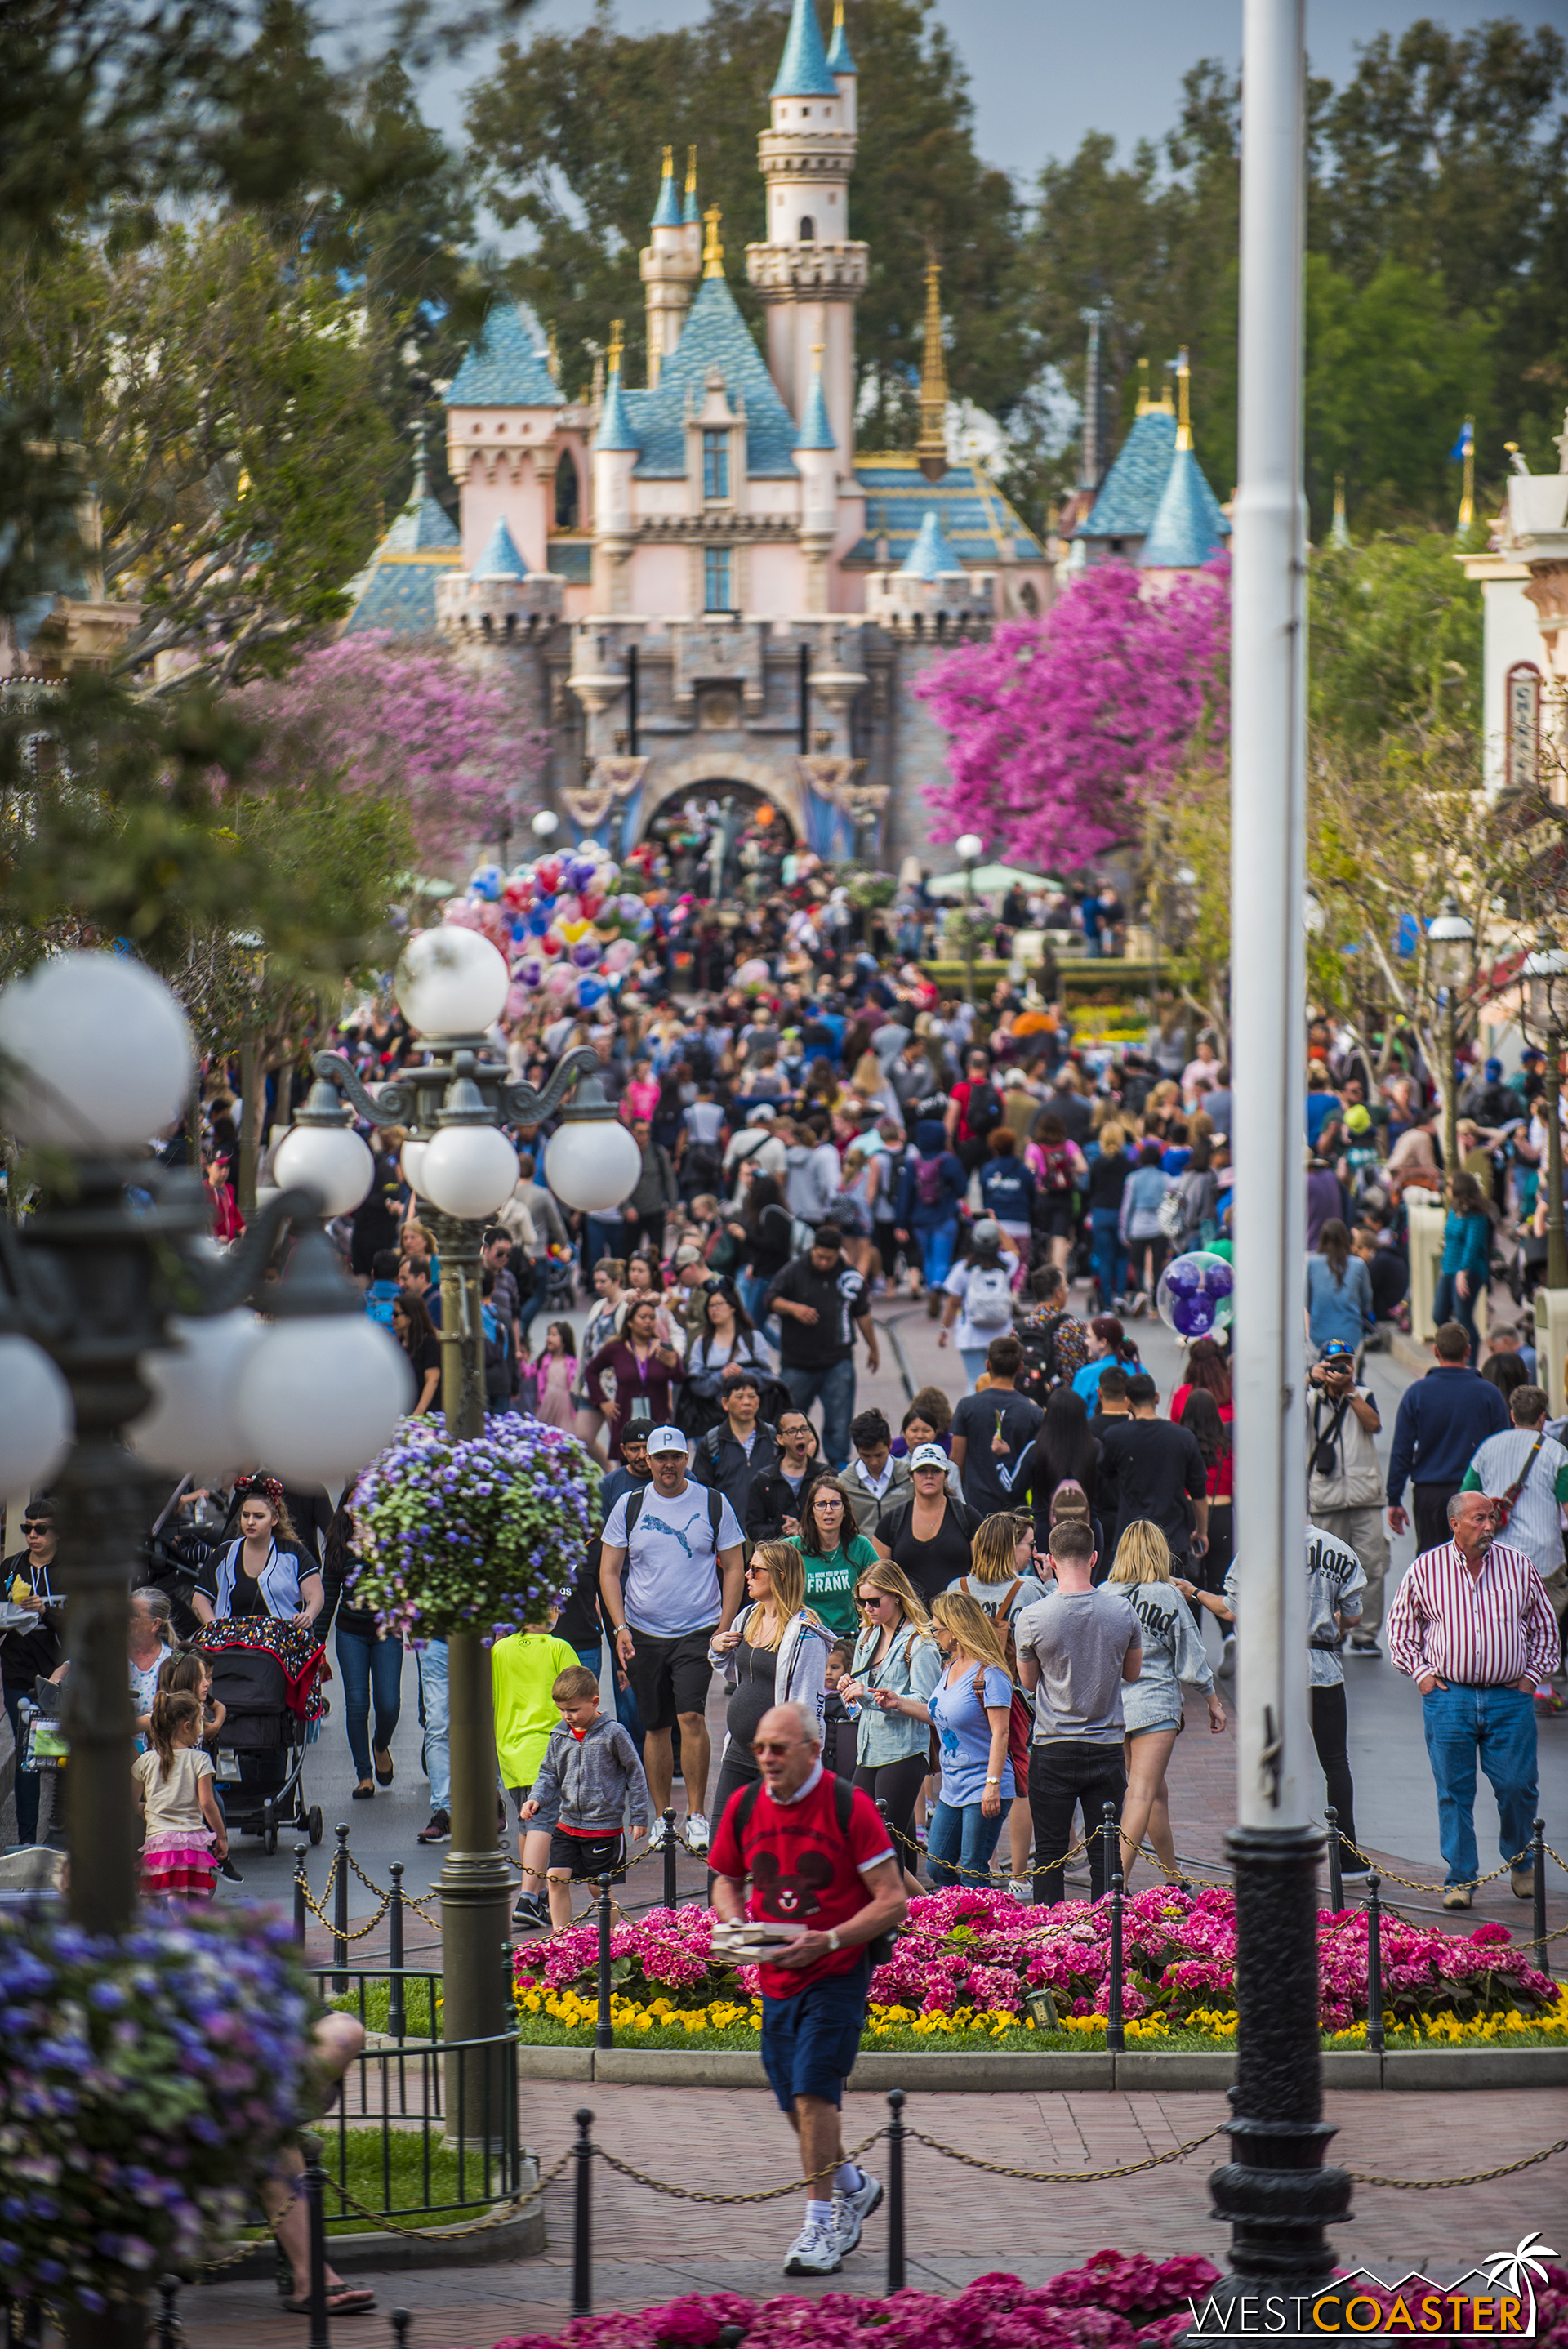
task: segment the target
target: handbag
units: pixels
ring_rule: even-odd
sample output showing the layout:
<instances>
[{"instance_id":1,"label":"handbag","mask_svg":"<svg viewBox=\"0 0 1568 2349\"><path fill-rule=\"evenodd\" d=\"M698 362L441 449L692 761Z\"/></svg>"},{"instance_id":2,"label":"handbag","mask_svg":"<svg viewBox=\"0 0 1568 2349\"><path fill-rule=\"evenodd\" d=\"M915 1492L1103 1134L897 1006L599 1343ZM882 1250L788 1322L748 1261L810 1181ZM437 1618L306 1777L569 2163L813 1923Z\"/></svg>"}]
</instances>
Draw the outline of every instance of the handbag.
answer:
<instances>
[{"instance_id":1,"label":"handbag","mask_svg":"<svg viewBox=\"0 0 1568 2349\"><path fill-rule=\"evenodd\" d=\"M1157 1210L1157 1220L1161 1235L1173 1245L1181 1240L1185 1226L1185 1203L1181 1189L1177 1187L1166 1192Z\"/></svg>"}]
</instances>

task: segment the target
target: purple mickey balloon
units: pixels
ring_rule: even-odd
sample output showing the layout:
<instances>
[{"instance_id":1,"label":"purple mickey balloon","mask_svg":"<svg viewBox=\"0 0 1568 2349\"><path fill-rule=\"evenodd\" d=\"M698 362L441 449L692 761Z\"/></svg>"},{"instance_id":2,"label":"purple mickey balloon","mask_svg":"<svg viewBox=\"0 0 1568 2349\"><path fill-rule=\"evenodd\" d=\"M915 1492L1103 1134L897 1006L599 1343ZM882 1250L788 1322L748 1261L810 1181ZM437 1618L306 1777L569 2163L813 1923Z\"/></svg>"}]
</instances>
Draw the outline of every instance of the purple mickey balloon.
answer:
<instances>
[{"instance_id":1,"label":"purple mickey balloon","mask_svg":"<svg viewBox=\"0 0 1568 2349\"><path fill-rule=\"evenodd\" d=\"M1192 1339L1206 1335L1213 1329L1215 1318L1213 1306L1206 1296L1177 1297L1171 1305L1171 1322L1177 1332L1183 1337Z\"/></svg>"},{"instance_id":2,"label":"purple mickey balloon","mask_svg":"<svg viewBox=\"0 0 1568 2349\"><path fill-rule=\"evenodd\" d=\"M1164 1283L1173 1296L1196 1296L1204 1287L1204 1268L1202 1257L1194 1253L1176 1257L1167 1268L1164 1276Z\"/></svg>"},{"instance_id":3,"label":"purple mickey balloon","mask_svg":"<svg viewBox=\"0 0 1568 2349\"><path fill-rule=\"evenodd\" d=\"M1215 1299L1230 1296L1233 1290L1233 1268L1223 1257L1211 1257L1206 1263L1204 1286L1207 1293Z\"/></svg>"}]
</instances>

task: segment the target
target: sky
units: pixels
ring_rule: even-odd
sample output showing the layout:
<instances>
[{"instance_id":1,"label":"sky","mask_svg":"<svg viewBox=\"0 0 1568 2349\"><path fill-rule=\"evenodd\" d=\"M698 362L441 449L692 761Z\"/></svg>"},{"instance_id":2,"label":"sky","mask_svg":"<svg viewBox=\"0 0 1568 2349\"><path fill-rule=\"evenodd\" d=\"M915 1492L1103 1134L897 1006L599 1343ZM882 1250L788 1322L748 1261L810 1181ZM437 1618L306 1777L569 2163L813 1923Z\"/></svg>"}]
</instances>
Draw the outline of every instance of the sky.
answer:
<instances>
[{"instance_id":1,"label":"sky","mask_svg":"<svg viewBox=\"0 0 1568 2349\"><path fill-rule=\"evenodd\" d=\"M1016 175L1025 189L1047 157L1068 158L1088 130L1109 131L1126 149L1143 137L1158 140L1175 121L1183 73L1201 57L1217 56L1234 67L1241 62L1241 0L1117 0L1116 6L1066 5L1066 0L941 0L939 11L969 73L980 153ZM1353 69L1357 47L1382 31L1397 34L1423 15L1460 30L1491 17L1514 15L1532 26L1549 23L1568 37L1568 0L1307 0L1311 69L1338 83ZM475 47L459 67L436 68L419 78L426 117L458 142L462 128L461 94L487 70L494 48ZM676 27L701 12L701 0L617 0L616 20L628 32ZM521 29L571 30L591 18L592 0L540 0ZM377 10L362 0L322 0L323 17L373 45ZM819 0L824 26L830 21L830 0Z\"/></svg>"}]
</instances>

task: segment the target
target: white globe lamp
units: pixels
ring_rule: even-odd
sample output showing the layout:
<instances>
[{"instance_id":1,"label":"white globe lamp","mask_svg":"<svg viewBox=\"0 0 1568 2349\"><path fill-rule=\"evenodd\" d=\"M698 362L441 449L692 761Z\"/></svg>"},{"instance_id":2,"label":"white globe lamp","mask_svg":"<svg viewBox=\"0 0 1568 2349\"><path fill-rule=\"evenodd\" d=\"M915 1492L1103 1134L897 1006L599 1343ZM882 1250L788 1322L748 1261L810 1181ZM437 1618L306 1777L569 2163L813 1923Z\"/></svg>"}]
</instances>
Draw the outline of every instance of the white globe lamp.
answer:
<instances>
[{"instance_id":1,"label":"white globe lamp","mask_svg":"<svg viewBox=\"0 0 1568 2349\"><path fill-rule=\"evenodd\" d=\"M329 1218L350 1213L367 1197L376 1172L373 1154L361 1137L344 1123L318 1125L301 1123L290 1127L273 1156L273 1172L279 1187L304 1186L315 1191L321 1202L321 1212Z\"/></svg>"},{"instance_id":2,"label":"white globe lamp","mask_svg":"<svg viewBox=\"0 0 1568 2349\"><path fill-rule=\"evenodd\" d=\"M234 1411L247 1454L289 1484L338 1489L385 1447L414 1395L408 1358L388 1331L366 1318L361 1299L342 1276L334 1249L318 1227L301 1236L281 1289L272 1324L242 1367L234 1392Z\"/></svg>"},{"instance_id":3,"label":"white globe lamp","mask_svg":"<svg viewBox=\"0 0 1568 2349\"><path fill-rule=\"evenodd\" d=\"M0 1054L10 1064L0 1077L6 1125L25 1145L64 1149L80 1155L114 1154L143 1144L180 1117L186 1104L194 1062L191 1035L183 1012L168 987L129 957L108 953L72 953L51 957L0 992Z\"/></svg>"},{"instance_id":4,"label":"white globe lamp","mask_svg":"<svg viewBox=\"0 0 1568 2349\"><path fill-rule=\"evenodd\" d=\"M559 827L559 818L553 811L546 809L538 812L531 820L531 830L535 837L543 843L552 838Z\"/></svg>"},{"instance_id":5,"label":"white globe lamp","mask_svg":"<svg viewBox=\"0 0 1568 2349\"><path fill-rule=\"evenodd\" d=\"M31 1340L18 1334L0 1334L0 1500L10 1504L47 1485L66 1460L74 1438L74 1405L69 1386L52 1359Z\"/></svg>"},{"instance_id":6,"label":"white globe lamp","mask_svg":"<svg viewBox=\"0 0 1568 2349\"><path fill-rule=\"evenodd\" d=\"M446 925L418 933L405 949L395 972L394 989L398 1004L414 1029L430 1039L481 1034L494 1024L504 1009L511 979L505 958L490 941L474 931Z\"/></svg>"},{"instance_id":7,"label":"white globe lamp","mask_svg":"<svg viewBox=\"0 0 1568 2349\"><path fill-rule=\"evenodd\" d=\"M422 1171L428 1143L422 1139L409 1139L403 1143L400 1154L400 1167L404 1179L417 1195L425 1196Z\"/></svg>"},{"instance_id":8,"label":"white globe lamp","mask_svg":"<svg viewBox=\"0 0 1568 2349\"><path fill-rule=\"evenodd\" d=\"M154 1398L149 1410L125 1430L131 1451L150 1466L178 1476L189 1471L202 1479L226 1482L236 1471L253 1464L256 1454L248 1450L237 1409L238 1384L246 1363L265 1335L264 1325L252 1311L242 1309L205 1318L172 1318L169 1327L175 1344L142 1354L137 1368Z\"/></svg>"},{"instance_id":9,"label":"white globe lamp","mask_svg":"<svg viewBox=\"0 0 1568 2349\"><path fill-rule=\"evenodd\" d=\"M983 837L971 833L959 836L954 843L955 851L961 861L966 865L971 865L978 861L984 852L985 843Z\"/></svg>"},{"instance_id":10,"label":"white globe lamp","mask_svg":"<svg viewBox=\"0 0 1568 2349\"><path fill-rule=\"evenodd\" d=\"M544 1165L546 1183L556 1196L570 1207L590 1214L602 1213L622 1204L637 1184L642 1169L641 1151L628 1127L620 1121L605 1099L598 1078L589 1077L565 1111L546 1148Z\"/></svg>"},{"instance_id":11,"label":"white globe lamp","mask_svg":"<svg viewBox=\"0 0 1568 2349\"><path fill-rule=\"evenodd\" d=\"M420 1193L438 1209L455 1217L471 1219L490 1218L512 1195L520 1172L517 1151L503 1133L492 1125L477 1123L442 1125L426 1145L420 1173Z\"/></svg>"}]
</instances>

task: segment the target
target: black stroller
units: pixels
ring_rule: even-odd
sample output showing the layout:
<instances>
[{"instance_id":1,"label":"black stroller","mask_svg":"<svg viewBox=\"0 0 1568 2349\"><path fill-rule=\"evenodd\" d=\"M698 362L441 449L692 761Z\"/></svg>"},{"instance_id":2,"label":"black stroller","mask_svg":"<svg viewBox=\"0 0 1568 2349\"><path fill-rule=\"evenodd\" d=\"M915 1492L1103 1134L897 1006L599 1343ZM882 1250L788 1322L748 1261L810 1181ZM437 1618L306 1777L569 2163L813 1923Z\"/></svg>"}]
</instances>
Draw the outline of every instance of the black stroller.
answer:
<instances>
[{"instance_id":1,"label":"black stroller","mask_svg":"<svg viewBox=\"0 0 1568 2349\"><path fill-rule=\"evenodd\" d=\"M287 1677L279 1658L263 1649L244 1646L209 1647L204 1640L214 1695L227 1709L219 1737L215 1774L229 1831L262 1836L268 1855L275 1851L280 1830L304 1830L312 1846L321 1844L324 1829L321 1807L306 1806L302 1779L308 1726L289 1704Z\"/></svg>"}]
</instances>

